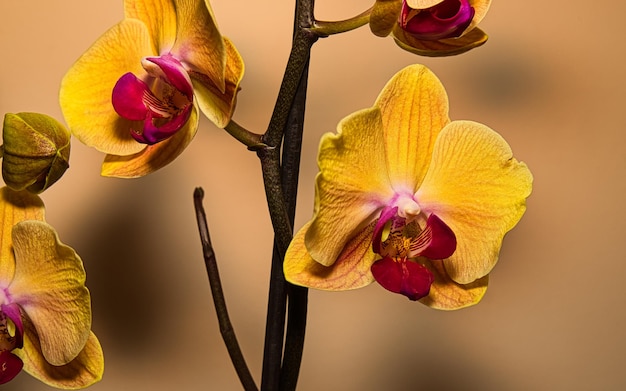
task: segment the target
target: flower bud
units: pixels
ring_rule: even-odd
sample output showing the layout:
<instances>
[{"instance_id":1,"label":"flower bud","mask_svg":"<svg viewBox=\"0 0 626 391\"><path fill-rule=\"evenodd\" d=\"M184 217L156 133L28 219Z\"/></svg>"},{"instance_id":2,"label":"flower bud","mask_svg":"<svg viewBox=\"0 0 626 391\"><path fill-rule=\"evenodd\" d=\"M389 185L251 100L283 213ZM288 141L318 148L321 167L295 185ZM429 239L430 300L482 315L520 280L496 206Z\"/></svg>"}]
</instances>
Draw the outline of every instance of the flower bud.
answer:
<instances>
[{"instance_id":1,"label":"flower bud","mask_svg":"<svg viewBox=\"0 0 626 391\"><path fill-rule=\"evenodd\" d=\"M49 187L61 177L69 166L70 144L70 133L65 127L53 118L43 114L35 113L21 113L15 114L7 113L4 118L3 129L3 147L2 176L7 186L17 191L25 189L33 193L40 193Z\"/></svg>"}]
</instances>

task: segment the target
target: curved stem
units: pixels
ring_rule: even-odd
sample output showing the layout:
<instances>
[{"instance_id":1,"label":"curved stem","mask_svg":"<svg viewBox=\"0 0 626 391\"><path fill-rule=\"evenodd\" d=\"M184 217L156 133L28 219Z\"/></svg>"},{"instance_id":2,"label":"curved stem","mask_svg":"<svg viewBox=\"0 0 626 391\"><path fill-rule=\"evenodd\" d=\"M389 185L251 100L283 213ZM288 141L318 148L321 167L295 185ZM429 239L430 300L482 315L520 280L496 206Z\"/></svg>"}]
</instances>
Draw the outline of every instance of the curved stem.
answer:
<instances>
[{"instance_id":1,"label":"curved stem","mask_svg":"<svg viewBox=\"0 0 626 391\"><path fill-rule=\"evenodd\" d=\"M342 33L356 29L369 23L372 7L358 15L348 19L339 21L315 21L313 25L309 30L315 34L322 37Z\"/></svg>"},{"instance_id":2,"label":"curved stem","mask_svg":"<svg viewBox=\"0 0 626 391\"><path fill-rule=\"evenodd\" d=\"M250 131L238 124L233 120L231 120L224 129L232 136L243 144L247 146L251 150L257 150L263 148L268 146L262 142L263 135L254 133Z\"/></svg>"},{"instance_id":3,"label":"curved stem","mask_svg":"<svg viewBox=\"0 0 626 391\"><path fill-rule=\"evenodd\" d=\"M211 243L206 216L202 202L204 195L202 188L196 188L193 196L197 222L202 245L204 259L213 299L221 334L230 356L234 367L245 391L257 391L258 389L246 363L236 337L234 329L230 321L217 265L216 257Z\"/></svg>"}]
</instances>

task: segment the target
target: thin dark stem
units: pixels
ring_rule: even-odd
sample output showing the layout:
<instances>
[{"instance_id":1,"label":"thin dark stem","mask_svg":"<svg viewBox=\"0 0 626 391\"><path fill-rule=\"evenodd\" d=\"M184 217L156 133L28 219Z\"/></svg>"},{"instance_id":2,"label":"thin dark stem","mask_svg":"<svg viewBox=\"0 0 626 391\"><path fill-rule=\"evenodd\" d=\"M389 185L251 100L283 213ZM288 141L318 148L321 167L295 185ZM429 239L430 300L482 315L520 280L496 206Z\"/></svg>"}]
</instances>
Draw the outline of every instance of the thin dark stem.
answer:
<instances>
[{"instance_id":1,"label":"thin dark stem","mask_svg":"<svg viewBox=\"0 0 626 391\"><path fill-rule=\"evenodd\" d=\"M304 125L308 79L308 62L301 77L297 92L290 113L285 131L282 159L282 176L283 190L286 199L289 222L293 226L296 208L298 182ZM296 389L303 354L306 326L308 302L308 289L288 283L287 288L288 303L287 318L287 328L285 339L280 382L280 391L292 391Z\"/></svg>"},{"instance_id":2,"label":"thin dark stem","mask_svg":"<svg viewBox=\"0 0 626 391\"><path fill-rule=\"evenodd\" d=\"M199 232L202 245L204 259L212 294L221 334L235 369L245 391L257 391L258 389L246 363L236 337L234 329L230 321L221 284L216 258L211 242L205 213L202 202L204 195L202 188L196 188L194 192L194 204Z\"/></svg>"},{"instance_id":3,"label":"thin dark stem","mask_svg":"<svg viewBox=\"0 0 626 391\"><path fill-rule=\"evenodd\" d=\"M307 29L313 24L313 0L296 0L294 35L292 48L274 110L267 130L262 140L268 147L257 152L261 161L265 189L271 218L275 233L275 243L270 278L270 282L261 391L279 391L281 382L281 371L285 325L287 283L284 278L282 265L284 256L292 236L292 225L290 221L288 208L283 190L283 176L294 176L289 172L281 171L279 149L292 112L293 105L300 86L303 73L309 61L311 47L318 37ZM287 169L293 171L293 166ZM297 369L295 375L297 379Z\"/></svg>"}]
</instances>

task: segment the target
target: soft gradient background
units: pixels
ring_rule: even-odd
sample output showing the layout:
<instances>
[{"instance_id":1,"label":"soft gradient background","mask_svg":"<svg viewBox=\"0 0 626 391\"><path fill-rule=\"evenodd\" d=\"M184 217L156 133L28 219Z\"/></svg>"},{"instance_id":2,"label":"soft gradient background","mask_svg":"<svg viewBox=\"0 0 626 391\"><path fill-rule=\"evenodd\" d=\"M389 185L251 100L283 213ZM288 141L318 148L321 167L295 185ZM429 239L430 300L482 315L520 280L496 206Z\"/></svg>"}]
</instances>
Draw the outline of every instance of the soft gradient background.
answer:
<instances>
[{"instance_id":1,"label":"soft gradient background","mask_svg":"<svg viewBox=\"0 0 626 391\"><path fill-rule=\"evenodd\" d=\"M507 236L486 297L478 306L457 312L436 312L374 286L348 293L311 292L309 323L300 390L622 390L626 386L625 285L626 264L623 250L626 134L623 20L626 7L621 1L495 1L482 25L492 38L484 47L458 57L439 59L419 58L396 47L391 38L379 39L365 29L321 40L313 49L297 228L311 216L317 145L321 133L334 130L337 122L351 112L371 105L385 82L403 66L422 61L440 77L449 92L452 119L470 119L490 125L509 141L517 158L528 163L536 180L527 213L517 227ZM192 204L192 189L201 185L207 192L205 203L232 319L253 373L260 374L272 233L265 207L258 158L205 120L194 142L174 164L146 178L131 181L99 177L100 154L74 142L70 169L63 179L44 194L48 221L56 227L63 241L75 247L84 260L94 307L94 329L106 350L105 378L91 390L238 390L238 381L221 341L205 275ZM103 32L122 18L122 1L42 0L0 1L0 112L38 111L62 119L57 99L60 80L76 58ZM268 122L289 50L294 1L241 2L212 0L223 33L233 39L245 60L247 68L235 118L242 124L261 133ZM351 16L370 6L371 0L318 0L317 14L320 19L337 19ZM22 372L5 390L46 390L50 389Z\"/></svg>"}]
</instances>

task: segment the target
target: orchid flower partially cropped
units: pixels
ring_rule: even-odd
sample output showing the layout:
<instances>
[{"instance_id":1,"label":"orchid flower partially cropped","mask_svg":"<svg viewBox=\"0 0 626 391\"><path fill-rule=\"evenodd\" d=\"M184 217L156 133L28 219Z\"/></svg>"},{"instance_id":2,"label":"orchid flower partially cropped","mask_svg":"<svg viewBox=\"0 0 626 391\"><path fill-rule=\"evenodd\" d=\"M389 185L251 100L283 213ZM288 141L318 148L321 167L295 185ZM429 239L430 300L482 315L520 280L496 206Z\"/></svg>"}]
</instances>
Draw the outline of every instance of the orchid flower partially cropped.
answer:
<instances>
[{"instance_id":1,"label":"orchid flower partially cropped","mask_svg":"<svg viewBox=\"0 0 626 391\"><path fill-rule=\"evenodd\" d=\"M383 37L392 34L397 44L404 49L419 55L428 56L443 56L456 55L467 51L485 43L488 36L481 30L477 26L484 17L490 6L491 0L376 0L370 16L370 27L373 33Z\"/></svg>"},{"instance_id":2,"label":"orchid flower partially cropped","mask_svg":"<svg viewBox=\"0 0 626 391\"><path fill-rule=\"evenodd\" d=\"M0 189L0 305L0 384L10 381L23 369L34 377L51 386L64 389L76 389L88 387L101 379L103 372L103 354L99 341L91 330L91 307L89 290L85 287L85 273L81 259L73 249L61 243L54 229L44 221L44 207L40 198L26 191L17 192L5 187Z\"/></svg>"},{"instance_id":3,"label":"orchid flower partially cropped","mask_svg":"<svg viewBox=\"0 0 626 391\"><path fill-rule=\"evenodd\" d=\"M124 0L125 19L106 32L82 55L64 77L60 92L60 101L64 117L72 133L82 142L107 154L102 167L102 176L136 177L145 175L165 166L177 157L195 136L199 122L198 108L218 127L223 128L229 123L235 107L236 97L244 70L243 61L233 44L219 32L210 3L203 0Z\"/></svg>"},{"instance_id":4,"label":"orchid flower partially cropped","mask_svg":"<svg viewBox=\"0 0 626 391\"><path fill-rule=\"evenodd\" d=\"M326 133L321 141L318 159L320 171L317 177L314 216L295 236L285 256L284 271L287 280L294 284L318 289L335 291L359 288L376 281L386 289L437 309L457 309L478 303L486 291L489 273L496 264L504 235L516 225L525 211L525 201L531 192L532 176L526 165L514 159L510 148L503 138L485 125L468 121L449 121L447 95L437 77L423 65L413 65L402 70L389 81L372 107L352 114L340 122L337 134Z\"/></svg>"}]
</instances>

